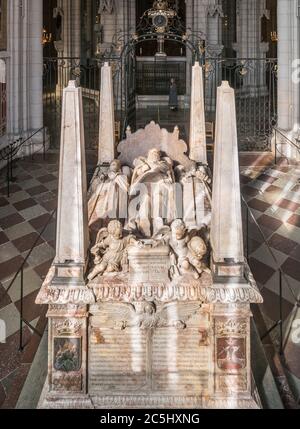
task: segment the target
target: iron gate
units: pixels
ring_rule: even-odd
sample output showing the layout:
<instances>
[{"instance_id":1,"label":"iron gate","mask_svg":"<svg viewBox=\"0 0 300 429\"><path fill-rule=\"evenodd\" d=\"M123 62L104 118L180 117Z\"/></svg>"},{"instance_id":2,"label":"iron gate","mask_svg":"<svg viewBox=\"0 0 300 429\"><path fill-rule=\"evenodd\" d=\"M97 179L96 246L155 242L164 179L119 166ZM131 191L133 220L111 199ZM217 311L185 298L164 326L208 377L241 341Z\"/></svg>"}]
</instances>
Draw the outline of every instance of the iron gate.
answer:
<instances>
[{"instance_id":1,"label":"iron gate","mask_svg":"<svg viewBox=\"0 0 300 429\"><path fill-rule=\"evenodd\" d=\"M206 100L205 105L207 118L214 121L216 109L216 90L223 80L227 80L231 86L235 89L238 135L239 145L240 150L247 151L267 151L271 150L271 139L273 130L277 123L277 59L253 59L219 58L217 59L206 59L205 66L205 92Z\"/></svg>"},{"instance_id":2,"label":"iron gate","mask_svg":"<svg viewBox=\"0 0 300 429\"><path fill-rule=\"evenodd\" d=\"M222 80L228 80L236 92L236 105L237 111L239 144L240 150L253 151L265 151L270 149L270 138L277 121L277 59L272 59L205 59L205 101L206 117L208 121L215 122L216 104L216 91ZM86 133L86 144L89 149L96 148L98 136L100 72L103 61L98 59L93 60L83 66L78 59L72 59L44 58L44 107L45 125L49 127L55 145L57 146L59 141L61 114L61 105L63 88L67 85L69 79L78 79L83 89L84 109L84 117ZM114 82L116 120L121 122L123 133L129 123L134 129L136 109L136 93L141 89L141 69L136 74L136 65L135 56L132 55L125 74L125 64L117 60L112 60ZM149 95L160 95L165 88L155 86L149 79L149 74L146 74L143 85L147 88ZM184 98L189 106L189 95Z\"/></svg>"},{"instance_id":3,"label":"iron gate","mask_svg":"<svg viewBox=\"0 0 300 429\"><path fill-rule=\"evenodd\" d=\"M50 129L54 142L58 145L60 128L62 91L70 79L77 79L83 88L84 116L87 149L97 147L98 134L101 68L104 62L109 62L113 67L116 120L120 123L121 133L123 137L128 124L134 131L136 124L137 96L141 91L147 92L147 96L168 95L168 80L178 74L179 93L184 99L184 121L189 122L187 112L190 104L189 95L188 75L191 71L191 64L198 60L205 68L205 105L207 121L215 122L217 88L223 80L228 80L236 92L239 145L241 150L253 151L270 149L270 137L277 120L277 61L268 59L213 58L210 46L205 42L206 38L202 32L196 32L185 26L177 14L171 13L173 17L164 29L157 29L148 11L142 17L134 33L120 31L115 35L111 46L98 59L90 59L84 64L77 58L44 58L44 85L45 123ZM146 70L137 60L136 55L143 43L157 42L158 50L162 54L162 41L166 41L170 44L177 44L186 55L186 62L173 62L171 66L165 61L149 63ZM167 107L168 97L164 97ZM184 124L185 129L188 130L188 125Z\"/></svg>"}]
</instances>

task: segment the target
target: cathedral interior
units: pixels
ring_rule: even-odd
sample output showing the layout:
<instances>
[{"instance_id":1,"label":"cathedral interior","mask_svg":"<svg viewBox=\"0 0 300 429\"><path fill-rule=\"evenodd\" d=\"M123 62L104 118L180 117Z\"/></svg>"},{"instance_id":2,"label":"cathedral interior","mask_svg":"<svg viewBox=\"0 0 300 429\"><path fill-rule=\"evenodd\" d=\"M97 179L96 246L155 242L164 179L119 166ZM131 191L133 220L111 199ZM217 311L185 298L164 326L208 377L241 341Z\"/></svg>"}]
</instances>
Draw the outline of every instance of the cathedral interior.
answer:
<instances>
[{"instance_id":1,"label":"cathedral interior","mask_svg":"<svg viewBox=\"0 0 300 429\"><path fill-rule=\"evenodd\" d=\"M1 0L0 5L0 409L73 408L175 408L211 408L300 409L300 63L300 0ZM154 181L160 198L145 197L138 207L138 214L129 212L135 190L141 184L148 190ZM129 370L124 359L112 364L121 350L131 363ZM196 212L192 221L186 213L191 199ZM185 347L199 366L183 359ZM178 203L171 188L174 184L181 189ZM141 215L153 207L157 218ZM125 200L129 208L125 215L120 213ZM61 356L70 353L69 368ZM106 222L111 210L115 210L112 222ZM173 357L166 352L175 349Z\"/></svg>"}]
</instances>

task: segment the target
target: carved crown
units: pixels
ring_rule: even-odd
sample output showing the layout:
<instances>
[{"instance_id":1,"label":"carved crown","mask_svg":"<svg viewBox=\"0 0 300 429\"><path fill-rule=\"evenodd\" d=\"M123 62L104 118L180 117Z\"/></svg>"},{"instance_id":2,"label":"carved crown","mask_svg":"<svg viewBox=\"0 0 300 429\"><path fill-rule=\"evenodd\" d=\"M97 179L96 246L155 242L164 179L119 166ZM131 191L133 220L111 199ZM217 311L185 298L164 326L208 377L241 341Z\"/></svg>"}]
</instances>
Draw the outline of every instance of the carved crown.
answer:
<instances>
[{"instance_id":1,"label":"carved crown","mask_svg":"<svg viewBox=\"0 0 300 429\"><path fill-rule=\"evenodd\" d=\"M57 322L55 325L55 328L58 335L63 336L75 335L76 334L80 331L81 327L81 323L77 322L79 321L73 320L68 319L66 320L61 322Z\"/></svg>"},{"instance_id":2,"label":"carved crown","mask_svg":"<svg viewBox=\"0 0 300 429\"><path fill-rule=\"evenodd\" d=\"M227 320L220 320L216 322L216 333L219 335L243 335L247 333L247 322L244 320L238 320L231 319Z\"/></svg>"}]
</instances>

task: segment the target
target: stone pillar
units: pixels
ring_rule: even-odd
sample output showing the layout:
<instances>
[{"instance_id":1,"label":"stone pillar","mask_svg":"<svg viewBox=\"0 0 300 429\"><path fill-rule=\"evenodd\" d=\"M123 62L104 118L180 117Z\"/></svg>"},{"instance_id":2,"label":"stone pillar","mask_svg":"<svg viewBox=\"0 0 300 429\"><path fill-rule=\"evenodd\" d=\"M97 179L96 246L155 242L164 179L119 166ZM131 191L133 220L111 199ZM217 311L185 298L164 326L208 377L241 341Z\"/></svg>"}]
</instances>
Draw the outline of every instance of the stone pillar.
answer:
<instances>
[{"instance_id":1,"label":"stone pillar","mask_svg":"<svg viewBox=\"0 0 300 429\"><path fill-rule=\"evenodd\" d=\"M64 57L71 57L80 58L81 48L81 0L58 0L57 6L59 10L63 15L62 41L58 46L58 50L60 51L60 55Z\"/></svg>"},{"instance_id":2,"label":"stone pillar","mask_svg":"<svg viewBox=\"0 0 300 429\"><path fill-rule=\"evenodd\" d=\"M262 19L264 16L269 20L269 12L266 8L266 0L240 0L237 4L237 43L232 46L237 53L237 57L243 59L257 59L257 61L244 61L245 68L241 71L246 73L243 75L243 86L242 91L247 95L255 96L259 95L263 95L267 93L265 66L264 60L269 49L269 44L265 42L261 42L262 32Z\"/></svg>"},{"instance_id":3,"label":"stone pillar","mask_svg":"<svg viewBox=\"0 0 300 429\"><path fill-rule=\"evenodd\" d=\"M21 120L22 116L21 103L22 97L21 93L22 73L22 63L20 42L22 38L22 28L21 19L22 12L18 0L11 0L8 4L8 50L10 53L10 57L7 62L7 86L8 108L7 126L8 136L12 139L19 136L22 129Z\"/></svg>"},{"instance_id":4,"label":"stone pillar","mask_svg":"<svg viewBox=\"0 0 300 429\"><path fill-rule=\"evenodd\" d=\"M71 51L72 55L76 58L80 58L81 54L81 0L72 0L71 9Z\"/></svg>"},{"instance_id":5,"label":"stone pillar","mask_svg":"<svg viewBox=\"0 0 300 429\"><path fill-rule=\"evenodd\" d=\"M278 3L278 127L286 134L289 139L294 140L300 135L300 49L300 10L297 10L298 0L279 0ZM283 144L281 151L289 157L296 156L297 151L289 145Z\"/></svg>"},{"instance_id":6,"label":"stone pillar","mask_svg":"<svg viewBox=\"0 0 300 429\"><path fill-rule=\"evenodd\" d=\"M216 134L215 141L214 171L213 184L212 213L211 236L213 255L213 268L215 276L220 277L243 277L244 255L241 205L240 188L240 181L236 117L235 98L234 90L230 87L228 82L224 82L218 89L217 100Z\"/></svg>"},{"instance_id":7,"label":"stone pillar","mask_svg":"<svg viewBox=\"0 0 300 429\"><path fill-rule=\"evenodd\" d=\"M207 112L215 112L216 106L216 97L217 87L222 79L221 75L222 75L221 69L217 60L222 53L223 49L221 20L224 16L221 4L218 4L218 0L213 0L211 4L208 5L207 28L206 55L206 77L207 81L205 87L206 90L205 95L205 106Z\"/></svg>"},{"instance_id":8,"label":"stone pillar","mask_svg":"<svg viewBox=\"0 0 300 429\"><path fill-rule=\"evenodd\" d=\"M99 136L99 149L98 164L101 165L110 163L115 157L115 125L114 104L113 87L112 70L108 63L105 63L101 70L101 79L100 102Z\"/></svg>"},{"instance_id":9,"label":"stone pillar","mask_svg":"<svg viewBox=\"0 0 300 429\"><path fill-rule=\"evenodd\" d=\"M32 130L37 130L43 127L43 49L41 41L41 36L43 28L43 1L30 0L29 31L28 37L29 49L29 69L30 67L29 78L30 104L29 106L30 124Z\"/></svg>"},{"instance_id":10,"label":"stone pillar","mask_svg":"<svg viewBox=\"0 0 300 429\"><path fill-rule=\"evenodd\" d=\"M123 10L121 4L116 7L114 0L110 0L106 1L100 0L99 9L98 13L101 17L102 35L102 42L98 53L104 52L105 50L110 48L112 43L113 37L117 30L117 14L122 14ZM123 20L119 27L125 32L125 28L123 28Z\"/></svg>"},{"instance_id":11,"label":"stone pillar","mask_svg":"<svg viewBox=\"0 0 300 429\"><path fill-rule=\"evenodd\" d=\"M57 95L61 97L61 91L66 85L67 87L69 79L74 79L74 74L78 76L77 80L79 84L81 48L81 0L58 0L57 9L63 17L62 34L62 40L56 43L55 45L58 52L58 58L68 58L68 60L63 60L58 62L58 80Z\"/></svg>"},{"instance_id":12,"label":"stone pillar","mask_svg":"<svg viewBox=\"0 0 300 429\"><path fill-rule=\"evenodd\" d=\"M17 0L13 0L8 3L8 49L10 56L7 62L8 108L7 132L9 140L30 136L36 131L43 127L43 91L42 87L43 71L43 56L41 39L43 24L43 1L25 0L21 3ZM42 132L34 136L30 150L35 151L40 150L43 143L44 132ZM26 152L30 149L27 147Z\"/></svg>"},{"instance_id":13,"label":"stone pillar","mask_svg":"<svg viewBox=\"0 0 300 429\"><path fill-rule=\"evenodd\" d=\"M60 168L58 199L57 230L57 238L55 263L56 271L53 284L59 284L69 282L84 286L84 275L87 261L89 241L88 232L87 192L85 150L82 99L82 90L77 86L75 81L70 81L68 87L64 90L62 112L61 143Z\"/></svg>"},{"instance_id":14,"label":"stone pillar","mask_svg":"<svg viewBox=\"0 0 300 429\"><path fill-rule=\"evenodd\" d=\"M197 61L192 68L192 85L191 100L190 123L190 158L198 163L207 164L206 132L205 121L204 91L203 80L203 70Z\"/></svg>"}]
</instances>

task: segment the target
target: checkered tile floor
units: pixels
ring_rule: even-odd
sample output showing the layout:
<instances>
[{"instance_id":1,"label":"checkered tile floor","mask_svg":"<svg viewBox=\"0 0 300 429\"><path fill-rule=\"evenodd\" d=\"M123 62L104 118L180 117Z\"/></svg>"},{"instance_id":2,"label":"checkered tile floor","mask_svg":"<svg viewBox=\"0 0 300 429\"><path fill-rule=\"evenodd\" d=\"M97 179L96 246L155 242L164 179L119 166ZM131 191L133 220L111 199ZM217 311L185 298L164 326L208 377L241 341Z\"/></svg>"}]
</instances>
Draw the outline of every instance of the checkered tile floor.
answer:
<instances>
[{"instance_id":1,"label":"checkered tile floor","mask_svg":"<svg viewBox=\"0 0 300 429\"><path fill-rule=\"evenodd\" d=\"M19 353L20 276L11 287L10 285L13 278L36 241L38 243L25 264L24 279L24 318L42 334L46 325L46 308L34 305L37 293L54 257L55 219L51 219L51 213L56 208L57 200L58 154L48 154L47 161L43 163L37 156L35 161L18 161L17 166L14 170L14 175L17 179L16 184L11 185L9 199L6 195L5 178L2 173L0 189L0 318L6 322L6 330L7 340L6 344L0 345L0 405L4 408L14 408L24 381L27 375L40 339L38 335L34 334L27 326L23 328L25 351ZM39 238L41 232L50 219L49 225Z\"/></svg>"},{"instance_id":2,"label":"checkered tile floor","mask_svg":"<svg viewBox=\"0 0 300 429\"><path fill-rule=\"evenodd\" d=\"M283 311L285 332L289 332L285 352L286 368L300 381L300 344L296 344L291 340L292 331L288 331L293 320L300 319L300 312L295 307L295 303L300 297L300 165L288 166L285 162L278 166L274 166L263 170L251 167L242 170L242 193L257 221L265 238L270 246L273 256L272 256L253 221L249 221L249 236L248 245L250 266L261 291L265 301L261 308L262 321L259 325L262 334L268 330L274 323L280 319L278 293L279 295L279 278L278 267L280 267L285 275L283 279ZM275 329L272 335L265 340L266 346L269 340L276 344L279 338L279 329ZM247 219L244 215L244 224Z\"/></svg>"},{"instance_id":3,"label":"checkered tile floor","mask_svg":"<svg viewBox=\"0 0 300 429\"><path fill-rule=\"evenodd\" d=\"M19 160L13 173L16 178L16 182L10 186L10 198L6 197L5 171L0 172L0 320L6 321L6 330L7 340L6 344L0 344L0 408L14 408L29 370L41 338L25 325L23 329L24 343L25 347L23 353L19 352L20 314L20 278L10 287L11 281L36 241L36 246L27 261L24 273L24 317L38 332L43 333L46 325L46 308L35 304L35 299L55 255L55 237L56 225L55 218L50 218L57 205L58 172L59 166L58 153L48 153L45 162L40 155L35 155L35 160ZM93 171L96 161L94 153L87 153L88 173ZM47 228L43 231L44 227L49 222Z\"/></svg>"},{"instance_id":4,"label":"checkered tile floor","mask_svg":"<svg viewBox=\"0 0 300 429\"><path fill-rule=\"evenodd\" d=\"M300 272L299 268L300 254L300 166L280 167L271 167L262 174L251 168L243 171L242 178L244 184L242 192L264 235L278 263L271 258L267 257L269 253L266 245L261 243L261 237L256 227L250 221L249 232L250 239L249 248L250 263L255 277L260 286L264 286L272 292L277 292L273 289L277 282L275 277L276 265L282 268L294 294L298 295L300 291ZM287 302L294 303L294 296L287 286L284 289L284 296Z\"/></svg>"},{"instance_id":5,"label":"checkered tile floor","mask_svg":"<svg viewBox=\"0 0 300 429\"><path fill-rule=\"evenodd\" d=\"M35 334L27 327L23 328L25 350L22 354L19 350L20 282L19 278L10 289L11 280L49 219L57 201L58 154L48 154L45 163L38 155L34 161L28 160L18 161L14 173L18 181L11 186L11 198L6 198L5 171L0 178L0 319L5 320L7 325L7 344L0 344L0 408L14 408L29 370L40 340L39 336ZM243 194L271 247L278 263L286 274L292 293L284 282L284 311L286 320L293 312L294 295L299 295L300 291L300 209L300 167L283 166L266 168L271 159L258 160L256 155L249 155L241 158L241 165L252 165L252 167L242 167ZM40 238L25 267L24 281L25 287L24 316L40 333L44 331L46 324L46 308L34 305L35 298L54 256L55 228L55 219L52 219ZM276 271L276 264L269 254L268 250L254 224L249 221L249 254L251 267L265 299L262 310L264 317L263 323L268 327L278 318L278 275ZM289 341L286 351L291 372L300 378L300 359L295 358L299 353L299 348ZM91 172L95 164L94 153L87 157Z\"/></svg>"}]
</instances>

